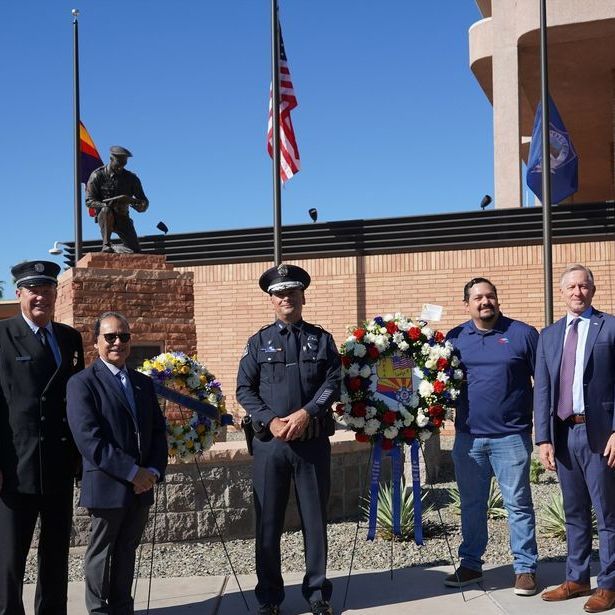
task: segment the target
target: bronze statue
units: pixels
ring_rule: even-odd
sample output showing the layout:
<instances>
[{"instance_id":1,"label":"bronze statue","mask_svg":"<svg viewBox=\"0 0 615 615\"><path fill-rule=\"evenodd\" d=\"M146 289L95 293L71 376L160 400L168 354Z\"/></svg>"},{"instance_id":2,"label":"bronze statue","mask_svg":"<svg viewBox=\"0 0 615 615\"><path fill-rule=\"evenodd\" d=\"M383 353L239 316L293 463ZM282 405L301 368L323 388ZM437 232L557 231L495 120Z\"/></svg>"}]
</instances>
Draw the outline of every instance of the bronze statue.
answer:
<instances>
[{"instance_id":1,"label":"bronze statue","mask_svg":"<svg viewBox=\"0 0 615 615\"><path fill-rule=\"evenodd\" d=\"M102 252L134 253L141 251L134 225L129 215L129 207L133 207L137 212L143 212L147 210L149 202L143 191L142 185L137 175L125 169L128 157L133 156L128 150L120 146L111 146L110 151L110 159L109 164L100 167L93 171L89 178L86 189L86 206L95 210L97 221L100 227L102 239ZM117 234L121 240L120 244L112 245L110 239L113 232Z\"/></svg>"}]
</instances>

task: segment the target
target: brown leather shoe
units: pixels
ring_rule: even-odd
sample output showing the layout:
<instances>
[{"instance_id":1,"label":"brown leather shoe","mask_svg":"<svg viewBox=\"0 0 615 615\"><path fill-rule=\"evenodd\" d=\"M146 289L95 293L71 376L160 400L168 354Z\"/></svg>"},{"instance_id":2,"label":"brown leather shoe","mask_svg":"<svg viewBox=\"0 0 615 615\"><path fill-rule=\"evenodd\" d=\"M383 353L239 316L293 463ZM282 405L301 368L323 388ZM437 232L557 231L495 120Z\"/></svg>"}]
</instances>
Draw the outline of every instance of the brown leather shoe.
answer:
<instances>
[{"instance_id":1,"label":"brown leather shoe","mask_svg":"<svg viewBox=\"0 0 615 615\"><path fill-rule=\"evenodd\" d=\"M541 598L546 601L562 601L581 596L587 596L591 594L591 588L589 583L579 583L567 580L559 586L552 590L546 591L542 593Z\"/></svg>"},{"instance_id":2,"label":"brown leather shoe","mask_svg":"<svg viewBox=\"0 0 615 615\"><path fill-rule=\"evenodd\" d=\"M597 613L609 610L615 606L615 591L602 588L597 588L591 596L584 606L584 610L589 613Z\"/></svg>"}]
</instances>

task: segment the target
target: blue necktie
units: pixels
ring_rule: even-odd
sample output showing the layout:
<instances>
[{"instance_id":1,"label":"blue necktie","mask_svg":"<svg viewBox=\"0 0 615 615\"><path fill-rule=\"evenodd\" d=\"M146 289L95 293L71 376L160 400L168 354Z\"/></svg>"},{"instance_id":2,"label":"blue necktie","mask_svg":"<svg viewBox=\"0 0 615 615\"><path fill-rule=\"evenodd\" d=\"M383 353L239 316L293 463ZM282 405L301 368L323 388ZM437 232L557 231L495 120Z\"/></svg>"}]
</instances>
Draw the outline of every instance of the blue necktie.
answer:
<instances>
[{"instance_id":1,"label":"blue necktie","mask_svg":"<svg viewBox=\"0 0 615 615\"><path fill-rule=\"evenodd\" d=\"M123 370L119 370L116 375L120 382L122 389L132 411L134 416L136 409L134 397L132 389L128 380L127 373Z\"/></svg>"}]
</instances>

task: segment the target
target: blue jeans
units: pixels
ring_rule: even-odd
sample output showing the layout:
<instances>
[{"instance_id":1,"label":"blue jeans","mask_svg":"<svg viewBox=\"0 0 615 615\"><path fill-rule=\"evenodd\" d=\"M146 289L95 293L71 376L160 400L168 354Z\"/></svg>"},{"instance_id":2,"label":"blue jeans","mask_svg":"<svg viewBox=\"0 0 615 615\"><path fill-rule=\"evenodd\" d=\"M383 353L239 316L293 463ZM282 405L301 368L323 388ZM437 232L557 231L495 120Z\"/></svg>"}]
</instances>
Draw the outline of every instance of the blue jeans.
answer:
<instances>
[{"instance_id":1,"label":"blue jeans","mask_svg":"<svg viewBox=\"0 0 615 615\"><path fill-rule=\"evenodd\" d=\"M482 558L488 542L487 507L491 478L494 474L500 488L508 515L510 546L514 559L513 566L515 573L535 572L538 560L535 533L535 518L529 480L530 458L532 447L530 433L522 433L499 437L476 437L469 434L457 432L452 453L461 502L462 543L458 551L462 566L480 572L483 562Z\"/></svg>"}]
</instances>

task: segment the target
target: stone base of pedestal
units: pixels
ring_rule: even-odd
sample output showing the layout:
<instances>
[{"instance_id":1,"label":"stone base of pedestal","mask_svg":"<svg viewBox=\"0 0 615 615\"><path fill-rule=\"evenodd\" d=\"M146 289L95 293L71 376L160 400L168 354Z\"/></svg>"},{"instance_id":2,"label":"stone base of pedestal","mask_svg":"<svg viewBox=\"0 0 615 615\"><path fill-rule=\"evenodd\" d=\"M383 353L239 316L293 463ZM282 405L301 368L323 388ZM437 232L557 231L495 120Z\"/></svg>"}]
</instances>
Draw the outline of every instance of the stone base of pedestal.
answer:
<instances>
[{"instance_id":1,"label":"stone base of pedestal","mask_svg":"<svg viewBox=\"0 0 615 615\"><path fill-rule=\"evenodd\" d=\"M130 322L133 338L130 366L140 364L144 358L169 350L195 354L197 345L194 313L193 272L177 272L163 255L88 253L78 261L75 267L64 272L59 278L55 320L71 325L82 333L87 365L97 357L93 334L95 321L104 311L115 311L122 313Z\"/></svg>"}]
</instances>

